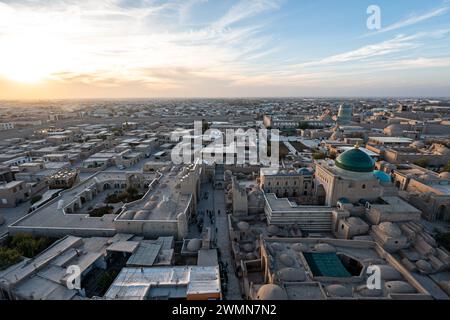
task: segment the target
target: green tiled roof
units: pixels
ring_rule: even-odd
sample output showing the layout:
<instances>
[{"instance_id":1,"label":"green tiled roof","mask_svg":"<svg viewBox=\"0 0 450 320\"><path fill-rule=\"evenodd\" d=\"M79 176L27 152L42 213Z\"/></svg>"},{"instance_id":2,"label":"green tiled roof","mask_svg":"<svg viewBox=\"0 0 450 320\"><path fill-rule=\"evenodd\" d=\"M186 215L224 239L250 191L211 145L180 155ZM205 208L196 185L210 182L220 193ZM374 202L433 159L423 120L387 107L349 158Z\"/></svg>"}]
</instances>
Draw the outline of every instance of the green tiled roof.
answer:
<instances>
[{"instance_id":1,"label":"green tiled roof","mask_svg":"<svg viewBox=\"0 0 450 320\"><path fill-rule=\"evenodd\" d=\"M314 276L335 277L343 278L344 277L351 277L351 275L344 266L338 256L334 253L304 253L304 256Z\"/></svg>"},{"instance_id":2,"label":"green tiled roof","mask_svg":"<svg viewBox=\"0 0 450 320\"><path fill-rule=\"evenodd\" d=\"M335 162L336 166L340 168L348 171L359 172L373 172L375 163L369 155L363 151L358 148L355 148L348 150L343 153L339 155Z\"/></svg>"}]
</instances>

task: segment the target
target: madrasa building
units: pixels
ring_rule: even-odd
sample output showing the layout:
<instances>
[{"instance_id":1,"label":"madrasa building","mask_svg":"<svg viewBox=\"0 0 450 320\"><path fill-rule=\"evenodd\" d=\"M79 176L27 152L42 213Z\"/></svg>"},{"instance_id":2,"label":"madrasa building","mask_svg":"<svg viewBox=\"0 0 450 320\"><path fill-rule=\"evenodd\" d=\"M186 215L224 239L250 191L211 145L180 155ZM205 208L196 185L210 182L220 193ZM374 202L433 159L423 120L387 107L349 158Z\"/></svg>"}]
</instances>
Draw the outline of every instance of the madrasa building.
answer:
<instances>
[{"instance_id":1,"label":"madrasa building","mask_svg":"<svg viewBox=\"0 0 450 320\"><path fill-rule=\"evenodd\" d=\"M338 202L345 203L359 203L363 204L368 201L375 200L383 195L384 189L389 189L391 178L388 174L375 170L375 161L357 145L354 148L350 149L339 155L335 161L328 159L317 161L315 174L316 182L316 194L319 202L324 205L329 206L337 206Z\"/></svg>"}]
</instances>

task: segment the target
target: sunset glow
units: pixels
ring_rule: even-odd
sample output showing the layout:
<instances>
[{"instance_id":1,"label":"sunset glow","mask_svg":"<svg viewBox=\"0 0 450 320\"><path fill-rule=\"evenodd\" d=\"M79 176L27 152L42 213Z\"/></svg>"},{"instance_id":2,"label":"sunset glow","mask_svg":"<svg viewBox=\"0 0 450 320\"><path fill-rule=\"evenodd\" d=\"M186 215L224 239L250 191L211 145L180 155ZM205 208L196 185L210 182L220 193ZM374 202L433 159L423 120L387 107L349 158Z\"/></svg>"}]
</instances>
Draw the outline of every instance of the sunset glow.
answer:
<instances>
[{"instance_id":1,"label":"sunset glow","mask_svg":"<svg viewBox=\"0 0 450 320\"><path fill-rule=\"evenodd\" d=\"M333 7L337 5L330 2L330 10L315 10L315 5L300 1L274 0L257 0L209 1L205 0L171 1L129 0L79 1L70 0L48 1L0 1L0 89L0 98L63 97L238 96L273 96L386 94L391 95L422 94L444 95L450 83L450 48L447 44L450 33L448 22L449 6L445 1L430 1L419 5L412 3L394 4L389 1L380 1L383 8L383 29L372 33L365 27L367 1L353 1L351 6L346 4L338 17L333 15ZM337 36L332 31L337 24L342 29ZM340 19L348 21L348 28L340 26ZM314 30L313 35L305 30ZM20 84L27 84L25 90Z\"/></svg>"}]
</instances>

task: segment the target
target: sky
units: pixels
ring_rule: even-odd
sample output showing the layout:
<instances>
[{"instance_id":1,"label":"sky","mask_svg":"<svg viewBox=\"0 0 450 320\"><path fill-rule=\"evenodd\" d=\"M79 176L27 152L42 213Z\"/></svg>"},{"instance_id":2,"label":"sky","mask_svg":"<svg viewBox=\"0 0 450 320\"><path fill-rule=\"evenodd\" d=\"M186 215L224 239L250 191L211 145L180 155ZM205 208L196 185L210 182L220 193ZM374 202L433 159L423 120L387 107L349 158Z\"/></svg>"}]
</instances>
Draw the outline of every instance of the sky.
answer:
<instances>
[{"instance_id":1,"label":"sky","mask_svg":"<svg viewBox=\"0 0 450 320\"><path fill-rule=\"evenodd\" d=\"M263 97L404 96L450 96L450 0L315 0L30 0L0 0L0 99L129 98L173 97ZM380 29L368 28L367 21L374 13L367 8L375 4L380 10Z\"/></svg>"}]
</instances>

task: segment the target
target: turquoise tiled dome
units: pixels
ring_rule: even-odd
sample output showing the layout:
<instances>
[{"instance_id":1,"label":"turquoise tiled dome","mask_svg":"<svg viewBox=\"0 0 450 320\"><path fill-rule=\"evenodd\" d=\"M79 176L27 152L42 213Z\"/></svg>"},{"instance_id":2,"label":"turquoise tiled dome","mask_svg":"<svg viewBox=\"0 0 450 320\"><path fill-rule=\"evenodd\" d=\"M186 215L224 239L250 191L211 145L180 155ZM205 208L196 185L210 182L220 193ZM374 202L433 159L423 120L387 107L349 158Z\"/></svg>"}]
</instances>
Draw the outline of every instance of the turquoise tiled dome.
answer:
<instances>
[{"instance_id":1,"label":"turquoise tiled dome","mask_svg":"<svg viewBox=\"0 0 450 320\"><path fill-rule=\"evenodd\" d=\"M373 173L376 177L376 178L382 182L391 182L391 177L386 173L382 171L376 170L374 170Z\"/></svg>"},{"instance_id":2,"label":"turquoise tiled dome","mask_svg":"<svg viewBox=\"0 0 450 320\"><path fill-rule=\"evenodd\" d=\"M375 163L369 155L357 147L348 150L343 153L339 155L335 162L336 166L340 168L348 171L357 172L373 172Z\"/></svg>"}]
</instances>

